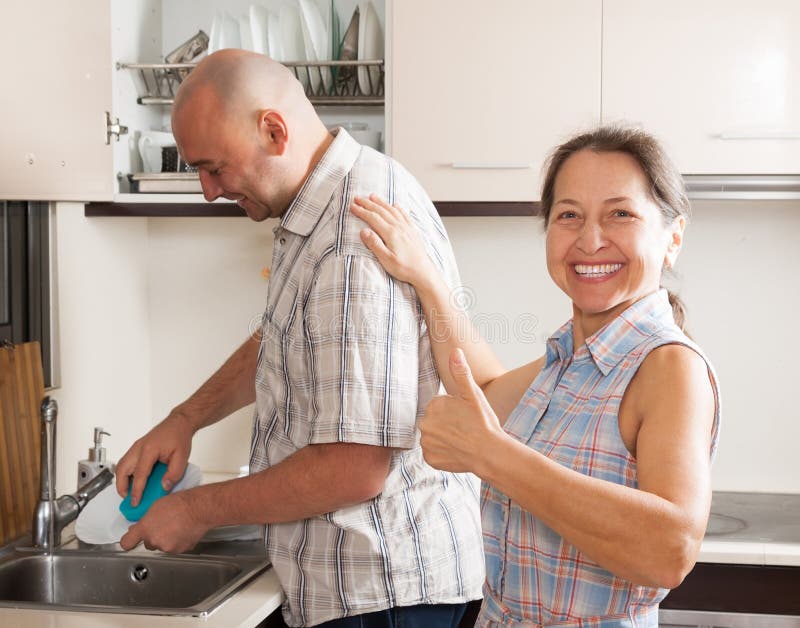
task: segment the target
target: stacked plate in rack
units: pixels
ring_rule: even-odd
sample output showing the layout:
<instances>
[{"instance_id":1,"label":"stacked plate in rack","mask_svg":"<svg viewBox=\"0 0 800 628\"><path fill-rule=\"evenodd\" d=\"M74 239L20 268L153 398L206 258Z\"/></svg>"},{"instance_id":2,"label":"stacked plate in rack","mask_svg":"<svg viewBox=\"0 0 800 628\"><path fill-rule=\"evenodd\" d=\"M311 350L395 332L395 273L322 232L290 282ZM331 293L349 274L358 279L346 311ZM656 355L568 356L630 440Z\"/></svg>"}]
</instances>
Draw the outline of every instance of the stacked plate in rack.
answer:
<instances>
[{"instance_id":1,"label":"stacked plate in rack","mask_svg":"<svg viewBox=\"0 0 800 628\"><path fill-rule=\"evenodd\" d=\"M312 97L331 94L335 83L334 69L316 64L338 59L343 47L338 16L333 0L289 0L281 4L276 12L259 5L251 5L247 13L235 17L225 10L218 11L214 17L210 31L208 53L225 48L241 48L267 55L278 61L294 64L311 63L296 70L296 74ZM372 0L360 0L357 11L353 18L357 31L355 59L367 61L384 59L384 43L383 30ZM358 88L363 95L379 94L380 68L375 66L357 68ZM354 28L352 23L347 33Z\"/></svg>"}]
</instances>

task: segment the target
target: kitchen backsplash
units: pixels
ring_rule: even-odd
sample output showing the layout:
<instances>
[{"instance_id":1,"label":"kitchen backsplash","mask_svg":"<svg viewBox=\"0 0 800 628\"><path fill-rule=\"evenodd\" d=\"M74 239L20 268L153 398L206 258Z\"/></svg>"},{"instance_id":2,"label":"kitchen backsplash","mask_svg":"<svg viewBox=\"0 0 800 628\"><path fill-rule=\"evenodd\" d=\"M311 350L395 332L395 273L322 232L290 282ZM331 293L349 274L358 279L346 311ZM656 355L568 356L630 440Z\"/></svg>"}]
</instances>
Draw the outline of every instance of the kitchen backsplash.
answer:
<instances>
[{"instance_id":1,"label":"kitchen backsplash","mask_svg":"<svg viewBox=\"0 0 800 628\"><path fill-rule=\"evenodd\" d=\"M73 488L76 460L83 458L94 427L101 425L113 434L107 441L109 458L116 460L132 442L198 386L238 346L260 315L267 289L261 270L271 262L273 221L255 224L244 219L84 218L82 204L58 204L56 247L61 376L62 388L54 393L60 404L58 483L61 491ZM800 416L789 396L796 386L794 360L800 349L800 336L793 333L794 315L800 305L800 286L794 275L800 260L795 234L800 233L800 207L797 202L696 202L677 269L669 284L678 288L689 309L689 330L715 363L722 386L723 420L720 448L713 471L714 489L800 493L800 464L795 445L800 439ZM508 368L533 359L542 353L546 337L572 314L567 299L554 288L545 271L541 222L534 218L446 218L465 288L460 296L470 304L477 324ZM206 430L195 441L191 459L207 470L236 472L247 460L252 410L244 409L229 421Z\"/></svg>"}]
</instances>

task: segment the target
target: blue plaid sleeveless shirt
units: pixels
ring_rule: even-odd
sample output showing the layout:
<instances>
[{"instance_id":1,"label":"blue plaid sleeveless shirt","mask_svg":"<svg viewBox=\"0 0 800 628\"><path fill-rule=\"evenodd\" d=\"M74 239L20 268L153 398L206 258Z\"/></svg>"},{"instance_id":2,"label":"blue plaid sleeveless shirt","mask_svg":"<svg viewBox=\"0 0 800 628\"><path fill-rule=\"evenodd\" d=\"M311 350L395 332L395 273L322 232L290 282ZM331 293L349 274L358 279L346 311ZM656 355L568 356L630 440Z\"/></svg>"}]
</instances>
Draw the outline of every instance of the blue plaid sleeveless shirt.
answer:
<instances>
[{"instance_id":1,"label":"blue plaid sleeveless shirt","mask_svg":"<svg viewBox=\"0 0 800 628\"><path fill-rule=\"evenodd\" d=\"M545 365L506 422L504 429L519 441L564 466L595 478L634 488L638 487L636 461L627 450L619 434L618 411L626 388L650 350L666 344L685 344L706 360L716 402L710 457L717 446L720 414L719 392L713 367L703 353L675 324L665 290L661 290L638 301L573 351L573 322L566 323L548 341ZM505 495L484 483L482 490L482 517L487 578L484 590L484 599L478 626L548 626L594 628L650 628L658 625L658 605L668 590L636 585L605 570Z\"/></svg>"}]
</instances>

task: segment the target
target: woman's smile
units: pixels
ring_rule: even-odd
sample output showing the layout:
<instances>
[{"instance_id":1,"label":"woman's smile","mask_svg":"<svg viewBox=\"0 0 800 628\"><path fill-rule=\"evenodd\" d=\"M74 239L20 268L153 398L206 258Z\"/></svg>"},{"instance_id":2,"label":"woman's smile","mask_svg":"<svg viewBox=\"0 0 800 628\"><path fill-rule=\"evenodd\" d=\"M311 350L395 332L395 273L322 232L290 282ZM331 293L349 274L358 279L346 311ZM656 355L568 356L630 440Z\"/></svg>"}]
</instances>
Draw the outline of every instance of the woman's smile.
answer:
<instances>
[{"instance_id":1,"label":"woman's smile","mask_svg":"<svg viewBox=\"0 0 800 628\"><path fill-rule=\"evenodd\" d=\"M572 265L573 270L580 280L584 281L595 282L604 281L616 275L623 267L623 263L577 263Z\"/></svg>"}]
</instances>

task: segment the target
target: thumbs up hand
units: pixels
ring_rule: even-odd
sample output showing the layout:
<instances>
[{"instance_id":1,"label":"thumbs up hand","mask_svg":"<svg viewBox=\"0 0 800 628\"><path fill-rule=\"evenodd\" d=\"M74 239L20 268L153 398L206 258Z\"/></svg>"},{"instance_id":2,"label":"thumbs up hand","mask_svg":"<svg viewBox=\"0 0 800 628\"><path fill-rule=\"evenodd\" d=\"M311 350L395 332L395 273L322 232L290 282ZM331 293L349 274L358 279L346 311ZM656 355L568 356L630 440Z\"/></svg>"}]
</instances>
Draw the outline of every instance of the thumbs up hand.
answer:
<instances>
[{"instance_id":1,"label":"thumbs up hand","mask_svg":"<svg viewBox=\"0 0 800 628\"><path fill-rule=\"evenodd\" d=\"M504 433L498 419L480 388L475 382L461 349L454 349L450 356L449 369L457 387L457 394L436 397L430 401L420 422L421 444L426 462L435 468L455 472L476 472L481 456L487 452L489 443L492 439Z\"/></svg>"}]
</instances>

